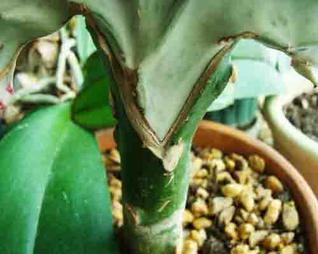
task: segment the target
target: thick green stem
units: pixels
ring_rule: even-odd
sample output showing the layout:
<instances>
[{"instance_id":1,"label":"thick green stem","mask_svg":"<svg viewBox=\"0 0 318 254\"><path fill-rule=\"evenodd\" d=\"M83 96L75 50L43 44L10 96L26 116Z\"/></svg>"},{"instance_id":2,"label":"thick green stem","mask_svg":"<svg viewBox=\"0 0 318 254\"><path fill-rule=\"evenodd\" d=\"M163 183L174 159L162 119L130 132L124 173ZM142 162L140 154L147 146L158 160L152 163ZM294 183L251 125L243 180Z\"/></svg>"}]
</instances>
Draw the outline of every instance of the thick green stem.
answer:
<instances>
[{"instance_id":1,"label":"thick green stem","mask_svg":"<svg viewBox=\"0 0 318 254\"><path fill-rule=\"evenodd\" d=\"M129 253L175 253L180 241L182 234L181 222L183 209L185 204L187 190L188 186L189 164L190 139L182 140L181 150L182 150L177 167L171 172L166 170L161 159L156 156L147 148L143 147L143 144L129 123L120 119L118 127L116 131L116 137L122 158L122 171L125 225L124 230L125 238L129 247Z\"/></svg>"},{"instance_id":2,"label":"thick green stem","mask_svg":"<svg viewBox=\"0 0 318 254\"><path fill-rule=\"evenodd\" d=\"M189 180L191 142L197 125L211 102L223 89L231 73L231 68L227 56L215 71L213 77L202 91L201 95L195 102L184 121L176 128L167 142L159 148L163 150L161 156L154 152L153 147L147 147L136 132L128 118L117 86L112 88L115 110L118 123L115 134L122 160L123 199L124 207L124 225L123 229L126 249L124 253L143 254L165 254L180 253L182 245L182 217L187 195Z\"/></svg>"}]
</instances>

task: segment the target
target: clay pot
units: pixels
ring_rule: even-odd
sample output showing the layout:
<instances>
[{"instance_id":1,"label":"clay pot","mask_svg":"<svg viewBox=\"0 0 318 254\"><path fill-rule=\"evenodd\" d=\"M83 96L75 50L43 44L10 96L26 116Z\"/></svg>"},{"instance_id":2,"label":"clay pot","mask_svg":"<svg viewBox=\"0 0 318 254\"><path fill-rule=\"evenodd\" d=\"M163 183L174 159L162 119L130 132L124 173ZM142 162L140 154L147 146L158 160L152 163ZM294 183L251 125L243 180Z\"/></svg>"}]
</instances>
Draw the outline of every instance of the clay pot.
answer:
<instances>
[{"instance_id":1,"label":"clay pot","mask_svg":"<svg viewBox=\"0 0 318 254\"><path fill-rule=\"evenodd\" d=\"M305 180L291 164L275 150L263 143L248 136L242 132L226 126L208 121L202 121L200 124L195 136L193 143L197 146L206 147L215 147L227 153L235 152L247 156L251 154L257 154L264 158L267 164L267 172L270 174L276 175L290 190L299 210L301 221L304 227L308 246L309 254L316 254L318 251L318 202L313 192ZM99 142L99 146L102 151L116 146L112 136L112 130L106 130L96 134Z\"/></svg>"}]
</instances>

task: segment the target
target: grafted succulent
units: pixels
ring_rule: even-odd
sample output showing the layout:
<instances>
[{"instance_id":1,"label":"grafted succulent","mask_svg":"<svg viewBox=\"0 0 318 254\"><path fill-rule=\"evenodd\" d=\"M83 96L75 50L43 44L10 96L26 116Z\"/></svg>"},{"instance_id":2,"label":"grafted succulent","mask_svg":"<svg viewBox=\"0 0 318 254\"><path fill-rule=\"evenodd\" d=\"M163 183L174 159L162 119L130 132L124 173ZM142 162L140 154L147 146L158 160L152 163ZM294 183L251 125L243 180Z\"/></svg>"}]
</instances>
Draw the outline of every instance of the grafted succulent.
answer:
<instances>
[{"instance_id":1,"label":"grafted succulent","mask_svg":"<svg viewBox=\"0 0 318 254\"><path fill-rule=\"evenodd\" d=\"M35 38L56 30L70 17L76 13L85 15L96 44L110 61L116 83L112 88L115 112L118 122L116 135L122 157L125 213L125 238L132 253L173 253L178 250L181 233L181 214L184 206L188 183L188 172L190 144L197 123L204 114L206 109L222 90L230 77L231 69L228 55L235 43L242 38L249 38L257 40L271 47L281 50L292 57L294 66L299 72L315 82L310 67L318 62L318 31L315 27L318 23L318 2L314 0L239 0L199 0L195 1L183 0L72 0L2 0L0 4L0 97L4 106L14 66L15 59L22 45Z\"/></svg>"}]
</instances>

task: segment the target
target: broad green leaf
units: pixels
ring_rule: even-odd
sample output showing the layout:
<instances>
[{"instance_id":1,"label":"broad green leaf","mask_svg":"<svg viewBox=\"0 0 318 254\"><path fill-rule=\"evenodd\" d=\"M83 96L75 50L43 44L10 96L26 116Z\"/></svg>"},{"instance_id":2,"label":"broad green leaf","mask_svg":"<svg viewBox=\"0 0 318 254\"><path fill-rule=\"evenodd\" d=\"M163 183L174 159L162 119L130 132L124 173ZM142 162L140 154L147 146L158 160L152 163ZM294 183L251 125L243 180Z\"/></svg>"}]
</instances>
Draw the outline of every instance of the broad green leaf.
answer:
<instances>
[{"instance_id":1,"label":"broad green leaf","mask_svg":"<svg viewBox=\"0 0 318 254\"><path fill-rule=\"evenodd\" d=\"M112 228L111 204L107 189L105 172L94 136L76 125L70 119L70 111L68 103L35 111L19 123L0 141L0 242L0 254L85 254L90 253L95 254L116 253L116 245Z\"/></svg>"},{"instance_id":2,"label":"broad green leaf","mask_svg":"<svg viewBox=\"0 0 318 254\"><path fill-rule=\"evenodd\" d=\"M96 52L90 57L85 65L85 76L84 87L73 103L72 108L72 117L75 122L80 125L88 129L98 129L105 128L113 126L116 122L112 114L112 110L109 101L109 93L110 83L113 82L112 77L110 72L106 72L105 66L104 66L99 57L98 52Z\"/></svg>"},{"instance_id":3,"label":"broad green leaf","mask_svg":"<svg viewBox=\"0 0 318 254\"><path fill-rule=\"evenodd\" d=\"M91 54L92 55L96 50L96 48L90 35L87 29L85 21L85 17L81 16L76 16L76 27L75 32L77 48L81 63L85 63Z\"/></svg>"}]
</instances>

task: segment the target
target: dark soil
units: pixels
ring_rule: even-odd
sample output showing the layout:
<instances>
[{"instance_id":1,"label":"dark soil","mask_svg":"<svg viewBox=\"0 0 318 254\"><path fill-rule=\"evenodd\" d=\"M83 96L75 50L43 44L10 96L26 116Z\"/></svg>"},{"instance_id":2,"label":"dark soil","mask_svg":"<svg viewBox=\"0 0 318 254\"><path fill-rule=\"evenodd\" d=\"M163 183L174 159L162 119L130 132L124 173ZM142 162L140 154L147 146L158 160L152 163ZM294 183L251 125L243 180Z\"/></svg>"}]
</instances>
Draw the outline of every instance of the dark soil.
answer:
<instances>
[{"instance_id":1,"label":"dark soil","mask_svg":"<svg viewBox=\"0 0 318 254\"><path fill-rule=\"evenodd\" d=\"M315 91L309 94L303 94L296 98L289 104L284 108L285 114L289 120L295 127L299 129L310 138L317 142L318 142L318 91Z\"/></svg>"}]
</instances>

